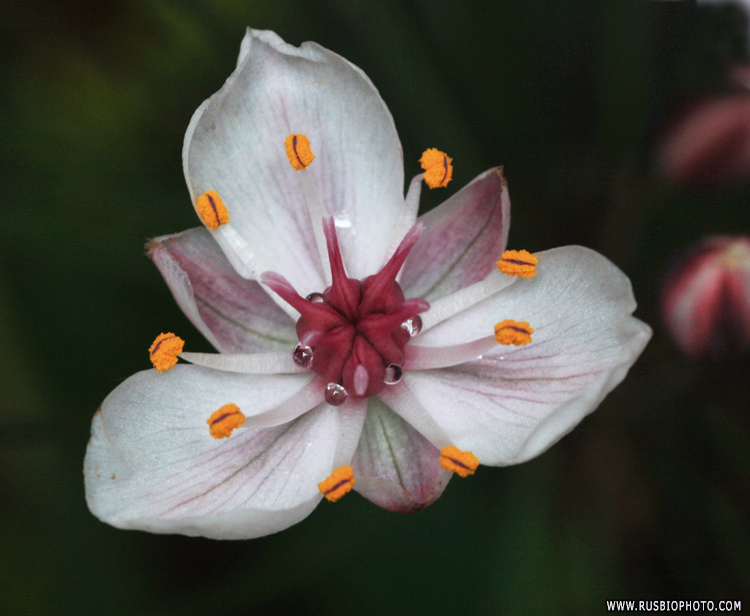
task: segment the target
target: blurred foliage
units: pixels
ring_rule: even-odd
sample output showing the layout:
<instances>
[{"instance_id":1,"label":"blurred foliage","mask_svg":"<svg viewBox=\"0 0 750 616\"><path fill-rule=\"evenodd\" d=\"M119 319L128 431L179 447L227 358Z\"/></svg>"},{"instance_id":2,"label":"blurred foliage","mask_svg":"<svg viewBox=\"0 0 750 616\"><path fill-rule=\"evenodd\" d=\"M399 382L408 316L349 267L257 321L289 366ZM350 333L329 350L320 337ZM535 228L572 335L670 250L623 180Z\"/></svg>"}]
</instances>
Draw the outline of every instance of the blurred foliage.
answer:
<instances>
[{"instance_id":1,"label":"blurred foliage","mask_svg":"<svg viewBox=\"0 0 750 616\"><path fill-rule=\"evenodd\" d=\"M4 176L4 204L0 216L0 614L340 614L513 613L580 614L605 612L605 599L750 599L750 425L747 357L719 366L681 358L658 322L659 283L672 255L707 233L750 232L749 186L682 188L667 185L652 171L651 152L669 118L689 101L726 88L726 69L747 59L746 21L737 6L695 7L692 2L576 2L292 0L114 0L34 0L1 7L0 165ZM193 331L143 252L145 239L196 225L180 168L182 137L194 109L221 86L233 67L245 26L273 29L291 44L313 39L361 66L376 84L395 117L403 144L407 178L417 172L421 150L437 145L457 162L452 192L489 167L504 163L515 205L511 246L537 250L576 242L611 257L631 278L640 306L637 314L655 328L655 337L624 383L579 428L539 459L516 468L482 469L471 480L454 480L439 502L415 516L390 515L355 495L319 509L304 522L276 536L236 543L120 531L101 524L85 508L81 470L91 416L105 395L127 376L147 366L145 350L157 331ZM447 195L425 194L425 208L436 206Z\"/></svg>"}]
</instances>

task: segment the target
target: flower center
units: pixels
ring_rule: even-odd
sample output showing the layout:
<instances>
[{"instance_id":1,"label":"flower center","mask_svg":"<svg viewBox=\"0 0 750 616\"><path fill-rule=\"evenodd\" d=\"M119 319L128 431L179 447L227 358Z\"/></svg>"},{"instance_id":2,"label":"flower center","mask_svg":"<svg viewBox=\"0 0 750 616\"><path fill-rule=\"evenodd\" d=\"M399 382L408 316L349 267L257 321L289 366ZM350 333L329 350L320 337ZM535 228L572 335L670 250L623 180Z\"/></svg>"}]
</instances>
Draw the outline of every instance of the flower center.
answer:
<instances>
[{"instance_id":1,"label":"flower center","mask_svg":"<svg viewBox=\"0 0 750 616\"><path fill-rule=\"evenodd\" d=\"M300 344L293 350L295 362L321 376L327 384L325 394L328 403L336 405L345 402L348 397L365 398L379 393L388 384L397 383L401 377L405 346L421 327L419 314L429 310L429 303L421 299L406 299L396 277L412 247L422 233L420 224L409 231L391 258L379 272L361 281L347 277L332 218L325 217L323 224L333 283L321 293L313 293L303 299L282 276L271 272L264 274L262 281L300 313L296 328Z\"/></svg>"}]
</instances>

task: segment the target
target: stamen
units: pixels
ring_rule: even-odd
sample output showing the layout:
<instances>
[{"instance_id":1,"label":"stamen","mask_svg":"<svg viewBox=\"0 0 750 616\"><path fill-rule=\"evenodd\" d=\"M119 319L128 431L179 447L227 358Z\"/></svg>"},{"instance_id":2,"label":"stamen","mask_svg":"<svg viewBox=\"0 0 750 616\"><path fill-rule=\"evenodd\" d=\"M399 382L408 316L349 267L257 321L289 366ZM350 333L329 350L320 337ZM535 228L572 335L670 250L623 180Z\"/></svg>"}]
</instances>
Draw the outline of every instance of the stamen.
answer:
<instances>
[{"instance_id":1,"label":"stamen","mask_svg":"<svg viewBox=\"0 0 750 616\"><path fill-rule=\"evenodd\" d=\"M384 389L378 394L378 398L419 432L438 449L445 447L453 440L449 439L442 428L420 402L406 384L406 379L402 379L402 381Z\"/></svg>"},{"instance_id":2,"label":"stamen","mask_svg":"<svg viewBox=\"0 0 750 616\"><path fill-rule=\"evenodd\" d=\"M177 357L182 351L185 343L183 339L170 332L171 333L161 333L154 341L149 349L149 355L152 363L159 373L172 368L177 364Z\"/></svg>"},{"instance_id":3,"label":"stamen","mask_svg":"<svg viewBox=\"0 0 750 616\"><path fill-rule=\"evenodd\" d=\"M187 352L179 354L181 358L194 364L224 371L251 374L276 374L285 373L289 374L303 372L306 367L296 362L286 350L276 352L264 352L245 354L232 354Z\"/></svg>"},{"instance_id":4,"label":"stamen","mask_svg":"<svg viewBox=\"0 0 750 616\"><path fill-rule=\"evenodd\" d=\"M267 428L285 424L290 422L324 402L323 388L325 383L318 377L313 379L295 394L275 407L247 417L246 427L253 428Z\"/></svg>"},{"instance_id":5,"label":"stamen","mask_svg":"<svg viewBox=\"0 0 750 616\"><path fill-rule=\"evenodd\" d=\"M320 220L328 216L328 212L312 176L308 173L297 174L300 180L303 191L322 268L322 272L326 285L331 283L328 256L325 239L320 224ZM290 134L285 141L287 156L292 167L298 171L304 171L314 160L315 156L312 152L308 138L302 134Z\"/></svg>"},{"instance_id":6,"label":"stamen","mask_svg":"<svg viewBox=\"0 0 750 616\"><path fill-rule=\"evenodd\" d=\"M230 219L227 209L219 195L214 190L208 190L198 197L196 204L196 208L200 218L207 228L211 230L216 230L223 225L227 224Z\"/></svg>"},{"instance_id":7,"label":"stamen","mask_svg":"<svg viewBox=\"0 0 750 616\"><path fill-rule=\"evenodd\" d=\"M462 477L466 477L474 473L479 465L479 461L475 455L469 451L462 451L455 446L452 445L442 448L439 461L441 465L445 470L453 472Z\"/></svg>"},{"instance_id":8,"label":"stamen","mask_svg":"<svg viewBox=\"0 0 750 616\"><path fill-rule=\"evenodd\" d=\"M484 280L470 285L432 302L430 310L422 317L423 323L422 331L426 331L452 316L469 308L514 283L517 280L513 277L490 275Z\"/></svg>"},{"instance_id":9,"label":"stamen","mask_svg":"<svg viewBox=\"0 0 750 616\"><path fill-rule=\"evenodd\" d=\"M318 484L319 491L330 501L334 502L338 500L346 494L351 491L355 483L355 480L352 466L345 465L335 469L331 475L326 479Z\"/></svg>"},{"instance_id":10,"label":"stamen","mask_svg":"<svg viewBox=\"0 0 750 616\"><path fill-rule=\"evenodd\" d=\"M457 365L477 359L483 354L493 349L497 341L493 335L462 344L440 347L428 347L411 344L405 347L405 356L404 367L408 370L416 370L435 369Z\"/></svg>"},{"instance_id":11,"label":"stamen","mask_svg":"<svg viewBox=\"0 0 750 616\"><path fill-rule=\"evenodd\" d=\"M421 192L422 181L424 178L424 174L419 174L412 179L406 196L404 201L404 205L399 214L390 243L386 261L390 259L401 243L405 236L416 223ZM396 281L400 280L401 272L396 277Z\"/></svg>"},{"instance_id":12,"label":"stamen","mask_svg":"<svg viewBox=\"0 0 750 616\"><path fill-rule=\"evenodd\" d=\"M535 332L528 322L519 322L508 319L495 324L495 339L499 344L521 346L528 344L532 341L531 335Z\"/></svg>"},{"instance_id":13,"label":"stamen","mask_svg":"<svg viewBox=\"0 0 750 616\"><path fill-rule=\"evenodd\" d=\"M290 134L285 141L286 151L290 164L297 171L305 169L312 163L315 158L310 146L310 142L306 135L302 134Z\"/></svg>"},{"instance_id":14,"label":"stamen","mask_svg":"<svg viewBox=\"0 0 750 616\"><path fill-rule=\"evenodd\" d=\"M424 152L420 160L420 164L425 171L424 178L425 182L430 188L445 187L452 178L453 168L452 164L452 159L443 152L434 148L430 148Z\"/></svg>"},{"instance_id":15,"label":"stamen","mask_svg":"<svg viewBox=\"0 0 750 616\"><path fill-rule=\"evenodd\" d=\"M339 436L337 441L333 458L333 466L337 467L343 465L349 464L353 457L359 442L367 413L368 403L368 398L350 400L345 412L337 413L339 422Z\"/></svg>"},{"instance_id":16,"label":"stamen","mask_svg":"<svg viewBox=\"0 0 750 616\"><path fill-rule=\"evenodd\" d=\"M212 414L206 422L210 428L210 435L216 439L226 438L230 436L233 430L242 426L245 422L246 418L237 405L231 403L223 406Z\"/></svg>"},{"instance_id":17,"label":"stamen","mask_svg":"<svg viewBox=\"0 0 750 616\"><path fill-rule=\"evenodd\" d=\"M503 273L509 275L528 279L533 278L536 274L536 267L538 263L538 258L525 250L518 251L514 250L506 250L502 255L500 260L496 264L498 269Z\"/></svg>"}]
</instances>

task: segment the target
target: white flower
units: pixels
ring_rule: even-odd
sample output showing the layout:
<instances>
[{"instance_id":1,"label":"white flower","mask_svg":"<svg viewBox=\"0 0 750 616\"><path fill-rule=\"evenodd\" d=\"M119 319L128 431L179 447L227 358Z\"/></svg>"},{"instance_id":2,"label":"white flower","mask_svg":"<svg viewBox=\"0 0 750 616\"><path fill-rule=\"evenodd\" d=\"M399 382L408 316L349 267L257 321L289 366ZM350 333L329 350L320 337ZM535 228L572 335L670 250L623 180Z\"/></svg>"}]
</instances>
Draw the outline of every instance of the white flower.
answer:
<instances>
[{"instance_id":1,"label":"white flower","mask_svg":"<svg viewBox=\"0 0 750 616\"><path fill-rule=\"evenodd\" d=\"M368 77L343 58L310 42L295 49L270 32L249 31L242 44L238 66L221 90L198 108L187 131L183 154L185 174L193 203L206 227L154 240L148 249L185 314L221 353L179 355L194 364L169 368L183 348L174 334L161 335L150 350L156 369L135 374L111 393L95 416L85 466L87 501L94 515L116 527L222 538L249 538L279 531L306 517L325 495L333 501L352 488L377 504L395 511L415 511L440 496L452 473L471 474L478 464L516 464L540 454L575 426L622 380L651 335L648 327L630 315L636 306L628 279L606 258L579 246L536 253L506 251L510 203L501 169L486 172L430 213L416 219L422 180L444 186L450 178L452 160L437 150L428 150L405 198L401 148L391 116Z\"/></svg>"}]
</instances>

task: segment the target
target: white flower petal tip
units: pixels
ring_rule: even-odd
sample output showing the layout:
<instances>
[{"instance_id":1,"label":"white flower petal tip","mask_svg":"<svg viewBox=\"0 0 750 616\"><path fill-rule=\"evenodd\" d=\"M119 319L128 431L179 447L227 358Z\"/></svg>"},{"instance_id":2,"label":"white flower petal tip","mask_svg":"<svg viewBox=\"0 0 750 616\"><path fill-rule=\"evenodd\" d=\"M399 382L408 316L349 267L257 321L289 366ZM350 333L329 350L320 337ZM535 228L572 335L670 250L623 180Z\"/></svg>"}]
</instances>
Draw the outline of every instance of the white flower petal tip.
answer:
<instances>
[{"instance_id":1,"label":"white flower petal tip","mask_svg":"<svg viewBox=\"0 0 750 616\"><path fill-rule=\"evenodd\" d=\"M320 200L340 225L340 242L350 264L350 275L360 279L378 269L385 259L390 235L403 207L403 167L400 144L391 115L372 83L360 70L336 54L313 43L304 43L299 49L285 43L272 32L249 30L242 45L240 62L223 87L197 110L190 123L183 147L184 172L194 202L208 190L220 194L232 222L213 232L232 265L248 260L246 251L252 252L254 267L247 274L273 269L289 280L304 296L324 287L323 271L308 210L311 183L316 186ZM291 134L305 134L318 158L303 172L294 170L289 163L285 141ZM222 239L222 230L229 226L248 248L244 250Z\"/></svg>"},{"instance_id":2,"label":"white flower petal tip","mask_svg":"<svg viewBox=\"0 0 750 616\"><path fill-rule=\"evenodd\" d=\"M635 304L629 280L609 261L593 251L580 247L567 247L539 253L538 273L533 279L520 281L421 334L419 345L431 349L414 361L426 362L455 351L452 346L467 338L478 338L497 315L522 315L533 327L533 340L519 346L498 344L479 358L439 370L427 370L405 373L403 385L440 426L449 442L476 455L482 464L503 465L526 461L543 452L578 424L583 417L594 410L611 390L621 382L651 337L651 328L632 316Z\"/></svg>"},{"instance_id":3,"label":"white flower petal tip","mask_svg":"<svg viewBox=\"0 0 750 616\"><path fill-rule=\"evenodd\" d=\"M316 484L331 472L340 428L338 412L324 404L276 427L261 429L250 428L251 416L243 426L224 426L230 434L222 435L207 420L216 419L217 400L233 401L232 407L258 413L276 406L306 382L296 375L254 377L214 371L192 366L179 366L162 376L151 371L135 374L109 395L94 418L84 468L87 501L91 511L100 519L116 527L230 539L251 538L279 531L305 518L322 498ZM236 413L235 408L219 409L224 414Z\"/></svg>"},{"instance_id":4,"label":"white flower petal tip","mask_svg":"<svg viewBox=\"0 0 750 616\"><path fill-rule=\"evenodd\" d=\"M391 512L416 512L437 500L453 475L469 476L482 464L511 464L536 456L567 432L622 379L650 336L649 328L630 316L635 307L628 280L610 262L589 250L574 247L539 253L507 249L510 214L508 187L501 168L488 170L426 215L417 218L422 180L428 187L445 187L452 177L452 159L437 149L426 150L422 169L403 196L403 159L393 120L374 86L359 68L312 42L293 48L271 32L247 30L235 70L222 88L195 111L184 140L183 165L191 199L203 227L149 241L148 251L184 313L219 353L184 352L182 340L171 332L161 334L148 351L155 369L136 374L114 389L96 413L84 464L87 503L97 518L117 527L227 539L250 538L277 532L305 518L323 498L333 503L352 490Z\"/></svg>"}]
</instances>

